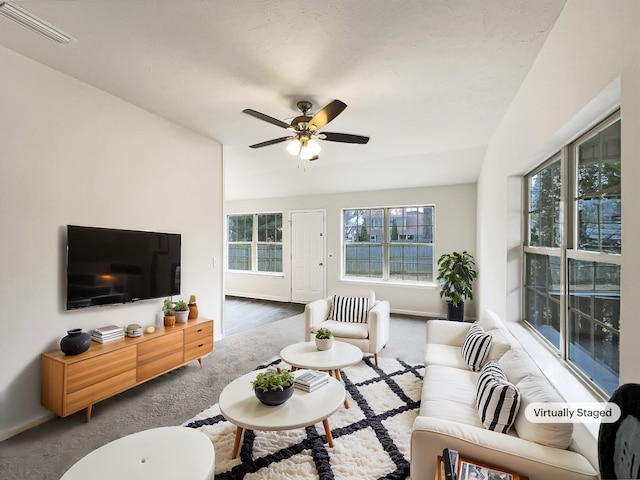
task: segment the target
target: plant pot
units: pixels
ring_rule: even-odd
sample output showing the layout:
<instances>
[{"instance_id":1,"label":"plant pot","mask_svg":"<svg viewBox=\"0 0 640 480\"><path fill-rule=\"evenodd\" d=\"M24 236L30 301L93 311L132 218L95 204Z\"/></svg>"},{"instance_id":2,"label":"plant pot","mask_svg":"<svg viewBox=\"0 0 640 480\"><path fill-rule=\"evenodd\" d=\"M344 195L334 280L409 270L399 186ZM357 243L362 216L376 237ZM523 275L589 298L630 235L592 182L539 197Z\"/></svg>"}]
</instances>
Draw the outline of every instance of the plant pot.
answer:
<instances>
[{"instance_id":1,"label":"plant pot","mask_svg":"<svg viewBox=\"0 0 640 480\"><path fill-rule=\"evenodd\" d=\"M258 388L254 390L256 396L260 402L266 405L271 406L275 406L280 405L284 403L293 395L294 391L294 385L292 384L288 387L286 387L282 390L269 390L265 392Z\"/></svg>"},{"instance_id":2,"label":"plant pot","mask_svg":"<svg viewBox=\"0 0 640 480\"><path fill-rule=\"evenodd\" d=\"M186 311L175 311L175 322L178 323L186 323L188 319L189 315L189 310L184 310Z\"/></svg>"},{"instance_id":3,"label":"plant pot","mask_svg":"<svg viewBox=\"0 0 640 480\"><path fill-rule=\"evenodd\" d=\"M67 335L60 340L60 348L62 352L69 356L83 353L87 351L91 344L91 339L90 335L79 328L67 330Z\"/></svg>"},{"instance_id":4,"label":"plant pot","mask_svg":"<svg viewBox=\"0 0 640 480\"><path fill-rule=\"evenodd\" d=\"M460 302L457 306L454 306L452 302L448 300L447 305L447 320L454 321L460 321L460 322L464 321L464 302Z\"/></svg>"},{"instance_id":5,"label":"plant pot","mask_svg":"<svg viewBox=\"0 0 640 480\"><path fill-rule=\"evenodd\" d=\"M315 340L316 346L318 350L323 351L328 350L332 348L334 339L332 338L327 339L323 339L315 338Z\"/></svg>"},{"instance_id":6,"label":"plant pot","mask_svg":"<svg viewBox=\"0 0 640 480\"><path fill-rule=\"evenodd\" d=\"M170 327L174 326L176 322L176 318L175 316L165 315L164 318L164 326L169 327Z\"/></svg>"}]
</instances>

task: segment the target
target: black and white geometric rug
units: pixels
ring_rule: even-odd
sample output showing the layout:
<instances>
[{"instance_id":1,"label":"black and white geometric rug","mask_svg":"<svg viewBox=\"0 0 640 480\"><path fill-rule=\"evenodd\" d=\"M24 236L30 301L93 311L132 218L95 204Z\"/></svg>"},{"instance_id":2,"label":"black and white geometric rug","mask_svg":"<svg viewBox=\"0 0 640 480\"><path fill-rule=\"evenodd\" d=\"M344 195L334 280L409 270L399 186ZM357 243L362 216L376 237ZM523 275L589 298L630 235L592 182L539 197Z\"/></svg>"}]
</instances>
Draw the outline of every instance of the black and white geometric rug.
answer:
<instances>
[{"instance_id":1,"label":"black and white geometric rug","mask_svg":"<svg viewBox=\"0 0 640 480\"><path fill-rule=\"evenodd\" d=\"M340 370L351 408L341 408L329 418L334 444L332 449L327 444L322 424L294 430L270 432L245 430L238 459L231 459L236 427L221 416L217 403L182 425L198 429L211 438L215 448L215 480L261 480L272 479L305 480L309 479L404 480L409 477L409 452L411 429L419 410L424 366L408 364L399 359L379 358L379 368L374 365L372 357L366 356L360 364ZM281 363L281 367L287 368L287 364Z\"/></svg>"}]
</instances>

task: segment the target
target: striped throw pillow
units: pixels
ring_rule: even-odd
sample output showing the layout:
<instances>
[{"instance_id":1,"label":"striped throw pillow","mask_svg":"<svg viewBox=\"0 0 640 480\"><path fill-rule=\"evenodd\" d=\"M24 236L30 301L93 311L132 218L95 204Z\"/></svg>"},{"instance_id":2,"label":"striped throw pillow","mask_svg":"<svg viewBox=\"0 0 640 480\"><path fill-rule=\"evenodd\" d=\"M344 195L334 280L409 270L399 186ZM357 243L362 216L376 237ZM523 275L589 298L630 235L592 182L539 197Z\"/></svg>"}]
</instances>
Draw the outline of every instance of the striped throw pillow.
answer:
<instances>
[{"instance_id":1,"label":"striped throw pillow","mask_svg":"<svg viewBox=\"0 0 640 480\"><path fill-rule=\"evenodd\" d=\"M365 297L346 297L335 295L333 297L331 315L330 313L329 319L337 321L356 323L368 323L369 298Z\"/></svg>"},{"instance_id":2,"label":"striped throw pillow","mask_svg":"<svg viewBox=\"0 0 640 480\"><path fill-rule=\"evenodd\" d=\"M491 345L492 338L490 334L486 334L482 328L478 324L474 324L470 328L462 344L461 351L463 357L465 361L469 366L472 371L480 371L485 361Z\"/></svg>"},{"instance_id":3,"label":"striped throw pillow","mask_svg":"<svg viewBox=\"0 0 640 480\"><path fill-rule=\"evenodd\" d=\"M503 433L507 433L515 421L520 406L521 400L519 389L508 381L497 360L490 360L482 369L477 384L476 403L481 421L486 429Z\"/></svg>"}]
</instances>

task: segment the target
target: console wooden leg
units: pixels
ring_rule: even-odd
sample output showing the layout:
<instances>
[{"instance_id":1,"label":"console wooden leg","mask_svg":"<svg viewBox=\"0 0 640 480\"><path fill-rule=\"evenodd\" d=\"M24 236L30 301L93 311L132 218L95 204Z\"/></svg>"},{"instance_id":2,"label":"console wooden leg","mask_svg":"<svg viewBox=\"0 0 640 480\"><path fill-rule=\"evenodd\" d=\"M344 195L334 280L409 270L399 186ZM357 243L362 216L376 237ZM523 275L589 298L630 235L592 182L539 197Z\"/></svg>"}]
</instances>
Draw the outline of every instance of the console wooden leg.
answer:
<instances>
[{"instance_id":1,"label":"console wooden leg","mask_svg":"<svg viewBox=\"0 0 640 480\"><path fill-rule=\"evenodd\" d=\"M329 446L329 447L333 448L333 440L330 427L329 425L328 418L323 420L323 424L327 438L327 442Z\"/></svg>"},{"instance_id":2,"label":"console wooden leg","mask_svg":"<svg viewBox=\"0 0 640 480\"><path fill-rule=\"evenodd\" d=\"M202 358L198 358L197 360L199 363L201 369L203 367Z\"/></svg>"},{"instance_id":3,"label":"console wooden leg","mask_svg":"<svg viewBox=\"0 0 640 480\"><path fill-rule=\"evenodd\" d=\"M237 427L232 454L232 459L233 459L237 458L238 453L240 444L240 441L242 437L243 432L243 428L241 427Z\"/></svg>"},{"instance_id":4,"label":"console wooden leg","mask_svg":"<svg viewBox=\"0 0 640 480\"><path fill-rule=\"evenodd\" d=\"M92 413L92 405L90 405L86 407L85 412L85 420L87 423L90 422Z\"/></svg>"}]
</instances>

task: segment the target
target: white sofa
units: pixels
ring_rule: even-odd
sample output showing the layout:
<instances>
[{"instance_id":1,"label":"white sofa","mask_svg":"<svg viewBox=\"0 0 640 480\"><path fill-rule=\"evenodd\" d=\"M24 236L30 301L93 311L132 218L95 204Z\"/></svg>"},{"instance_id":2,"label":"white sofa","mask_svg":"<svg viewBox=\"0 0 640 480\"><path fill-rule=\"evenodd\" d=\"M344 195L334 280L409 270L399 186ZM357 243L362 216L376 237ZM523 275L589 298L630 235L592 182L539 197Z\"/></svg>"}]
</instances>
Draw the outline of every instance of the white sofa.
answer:
<instances>
[{"instance_id":1,"label":"white sofa","mask_svg":"<svg viewBox=\"0 0 640 480\"><path fill-rule=\"evenodd\" d=\"M597 466L597 445L593 439L577 438L584 431L571 424L531 423L525 417L526 405L533 402L564 401L495 313L486 310L477 323L492 337L491 345L486 361L496 358L508 381L519 388L521 403L515 422L506 434L486 429L480 420L475 400L477 381L480 373L471 370L461 355L461 347L472 323L431 320L427 322L425 369L420 412L413 425L410 456L412 480L434 479L437 457L445 447L459 451L460 455L484 463L510 469L533 480L599 480Z\"/></svg>"},{"instance_id":2,"label":"white sofa","mask_svg":"<svg viewBox=\"0 0 640 480\"><path fill-rule=\"evenodd\" d=\"M375 364L378 365L378 353L386 344L389 338L390 306L389 301L377 300L373 290L354 287L350 288L344 287L333 294L345 297L359 297L368 299L368 310L366 322L354 323L334 320L329 318L331 313L333 296L311 302L306 305L304 314L305 322L305 341L310 341L320 327L328 328L333 334L335 340L349 343L359 348L366 353L373 353Z\"/></svg>"}]
</instances>

